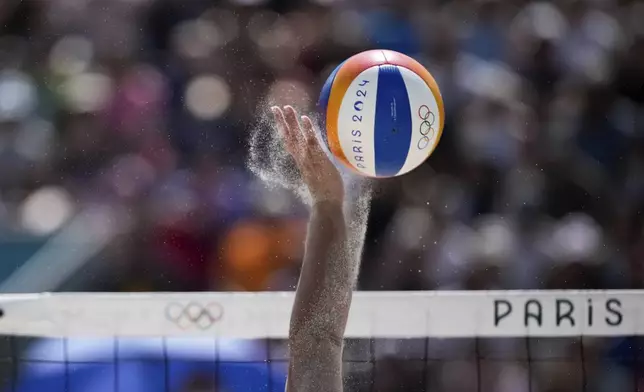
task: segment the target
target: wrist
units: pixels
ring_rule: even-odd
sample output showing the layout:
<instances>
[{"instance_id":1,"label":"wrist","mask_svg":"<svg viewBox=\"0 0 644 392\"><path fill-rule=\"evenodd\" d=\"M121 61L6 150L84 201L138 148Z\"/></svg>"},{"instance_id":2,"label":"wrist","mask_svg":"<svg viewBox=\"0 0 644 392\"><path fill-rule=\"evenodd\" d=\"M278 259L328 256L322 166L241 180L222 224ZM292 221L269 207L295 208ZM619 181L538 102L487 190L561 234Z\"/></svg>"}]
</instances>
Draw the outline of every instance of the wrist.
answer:
<instances>
[{"instance_id":1,"label":"wrist","mask_svg":"<svg viewBox=\"0 0 644 392\"><path fill-rule=\"evenodd\" d=\"M343 208L343 204L341 200L331 199L322 199L320 200L314 200L311 208L313 212L314 211L324 213L332 213L337 212L342 213Z\"/></svg>"},{"instance_id":2,"label":"wrist","mask_svg":"<svg viewBox=\"0 0 644 392\"><path fill-rule=\"evenodd\" d=\"M311 199L312 201L311 205L322 204L326 204L330 205L335 204L342 206L344 202L344 189L337 187L340 189L325 189L320 191L313 189L310 190Z\"/></svg>"},{"instance_id":3,"label":"wrist","mask_svg":"<svg viewBox=\"0 0 644 392\"><path fill-rule=\"evenodd\" d=\"M309 223L318 226L319 230L327 230L333 233L333 237L343 232L344 232L346 223L344 213L343 206L341 202L326 200L320 201L313 204L311 210Z\"/></svg>"},{"instance_id":4,"label":"wrist","mask_svg":"<svg viewBox=\"0 0 644 392\"><path fill-rule=\"evenodd\" d=\"M314 206L318 205L333 206L333 205L338 206L342 206L344 202L344 196L343 192L311 192L311 205Z\"/></svg>"}]
</instances>

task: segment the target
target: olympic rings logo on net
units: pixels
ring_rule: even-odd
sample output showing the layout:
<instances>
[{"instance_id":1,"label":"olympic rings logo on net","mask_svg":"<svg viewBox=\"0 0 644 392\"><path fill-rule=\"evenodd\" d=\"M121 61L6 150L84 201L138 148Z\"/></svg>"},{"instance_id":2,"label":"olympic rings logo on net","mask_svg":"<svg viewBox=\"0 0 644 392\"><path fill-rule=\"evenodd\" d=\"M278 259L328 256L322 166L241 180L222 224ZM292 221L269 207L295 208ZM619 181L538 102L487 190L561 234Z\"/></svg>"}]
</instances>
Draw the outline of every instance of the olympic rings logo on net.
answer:
<instances>
[{"instance_id":1,"label":"olympic rings logo on net","mask_svg":"<svg viewBox=\"0 0 644 392\"><path fill-rule=\"evenodd\" d=\"M166 306L165 314L167 319L172 322L180 328L185 329L196 327L203 330L207 330L220 320L223 316L224 312L223 308L220 304L213 302L206 304L202 304L195 302L190 302L186 304L176 303L171 303Z\"/></svg>"},{"instance_id":2,"label":"olympic rings logo on net","mask_svg":"<svg viewBox=\"0 0 644 392\"><path fill-rule=\"evenodd\" d=\"M418 149L424 149L428 146L430 141L435 135L435 130L433 126L435 122L435 115L430 109L427 105L421 105L418 110L418 116L422 121L419 129L421 136L417 144Z\"/></svg>"}]
</instances>

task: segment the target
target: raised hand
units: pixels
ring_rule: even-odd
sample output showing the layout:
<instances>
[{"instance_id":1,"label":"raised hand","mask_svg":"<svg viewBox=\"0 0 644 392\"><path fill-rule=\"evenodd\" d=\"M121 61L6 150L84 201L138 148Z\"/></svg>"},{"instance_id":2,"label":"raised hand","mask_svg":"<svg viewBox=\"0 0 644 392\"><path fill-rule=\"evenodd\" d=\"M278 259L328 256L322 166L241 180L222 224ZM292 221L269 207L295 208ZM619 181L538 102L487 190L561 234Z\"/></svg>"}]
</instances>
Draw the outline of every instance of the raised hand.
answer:
<instances>
[{"instance_id":1,"label":"raised hand","mask_svg":"<svg viewBox=\"0 0 644 392\"><path fill-rule=\"evenodd\" d=\"M343 180L338 170L328 158L318 141L313 123L308 116L299 117L295 109L290 106L285 106L283 110L278 107L271 107L278 128L283 138L286 150L292 155L304 181L309 190L313 203L324 202L324 201L342 203L344 195Z\"/></svg>"}]
</instances>

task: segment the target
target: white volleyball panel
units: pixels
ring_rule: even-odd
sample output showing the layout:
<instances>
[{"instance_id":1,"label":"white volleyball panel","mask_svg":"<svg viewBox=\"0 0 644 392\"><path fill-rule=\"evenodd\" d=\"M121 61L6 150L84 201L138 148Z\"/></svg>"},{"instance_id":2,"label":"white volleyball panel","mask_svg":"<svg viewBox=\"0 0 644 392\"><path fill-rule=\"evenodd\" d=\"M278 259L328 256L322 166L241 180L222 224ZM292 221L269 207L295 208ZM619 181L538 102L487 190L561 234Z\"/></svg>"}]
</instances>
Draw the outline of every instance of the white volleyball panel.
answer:
<instances>
[{"instance_id":1,"label":"white volleyball panel","mask_svg":"<svg viewBox=\"0 0 644 392\"><path fill-rule=\"evenodd\" d=\"M352 81L343 98L338 117L338 137L343 151L347 159L355 169L369 176L375 176L374 133L379 67L375 66L364 70Z\"/></svg>"},{"instance_id":2,"label":"white volleyball panel","mask_svg":"<svg viewBox=\"0 0 644 392\"><path fill-rule=\"evenodd\" d=\"M407 91L410 104L412 121L412 136L409 151L405 162L398 175L404 174L412 170L424 162L431 154L435 148L439 140L440 118L440 114L436 100L431 90L423 79L412 71L402 66L399 66Z\"/></svg>"}]
</instances>

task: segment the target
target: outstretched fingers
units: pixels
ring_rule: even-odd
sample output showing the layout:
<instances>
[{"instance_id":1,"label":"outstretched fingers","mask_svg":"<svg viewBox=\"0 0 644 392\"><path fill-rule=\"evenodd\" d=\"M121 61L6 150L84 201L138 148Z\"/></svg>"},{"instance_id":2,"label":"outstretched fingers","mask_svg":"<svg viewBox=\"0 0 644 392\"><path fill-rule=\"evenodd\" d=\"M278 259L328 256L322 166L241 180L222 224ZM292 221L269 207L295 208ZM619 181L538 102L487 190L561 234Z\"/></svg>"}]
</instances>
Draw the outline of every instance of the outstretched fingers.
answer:
<instances>
[{"instance_id":1,"label":"outstretched fingers","mask_svg":"<svg viewBox=\"0 0 644 392\"><path fill-rule=\"evenodd\" d=\"M295 157L297 154L297 144L293 134L294 133L286 119L284 112L279 107L275 106L271 108L271 110L274 116L277 126L278 130L283 138L286 148L289 153ZM299 130L294 130L299 134Z\"/></svg>"},{"instance_id":2,"label":"outstretched fingers","mask_svg":"<svg viewBox=\"0 0 644 392\"><path fill-rule=\"evenodd\" d=\"M289 127L291 132L291 136L298 145L303 148L304 139L296 110L291 106L284 106L284 113L286 121Z\"/></svg>"},{"instance_id":3,"label":"outstretched fingers","mask_svg":"<svg viewBox=\"0 0 644 392\"><path fill-rule=\"evenodd\" d=\"M307 116L302 116L301 119L302 129L305 139L310 163L313 167L313 171L318 175L323 175L328 174L331 167L333 166L327 155L324 151L318 140L316 133L316 129L311 119Z\"/></svg>"},{"instance_id":4,"label":"outstretched fingers","mask_svg":"<svg viewBox=\"0 0 644 392\"><path fill-rule=\"evenodd\" d=\"M319 143L313 121L307 115L300 118L292 106L286 106L282 109L276 107L270 108L274 114L277 125L283 137L286 148L293 157L298 168L314 200L332 200L340 202L343 200L343 182L339 173Z\"/></svg>"},{"instance_id":5,"label":"outstretched fingers","mask_svg":"<svg viewBox=\"0 0 644 392\"><path fill-rule=\"evenodd\" d=\"M282 109L275 107L271 108L279 129L283 136L286 148L293 157L305 177L324 175L328 170L329 160L319 143L316 134L316 128L309 116L305 116L299 117L295 109L290 106L286 106Z\"/></svg>"},{"instance_id":6,"label":"outstretched fingers","mask_svg":"<svg viewBox=\"0 0 644 392\"><path fill-rule=\"evenodd\" d=\"M301 119L302 129L302 133L305 141L308 148L316 152L320 149L320 147L317 139L316 134L315 128L311 119L307 116L302 116Z\"/></svg>"}]
</instances>

